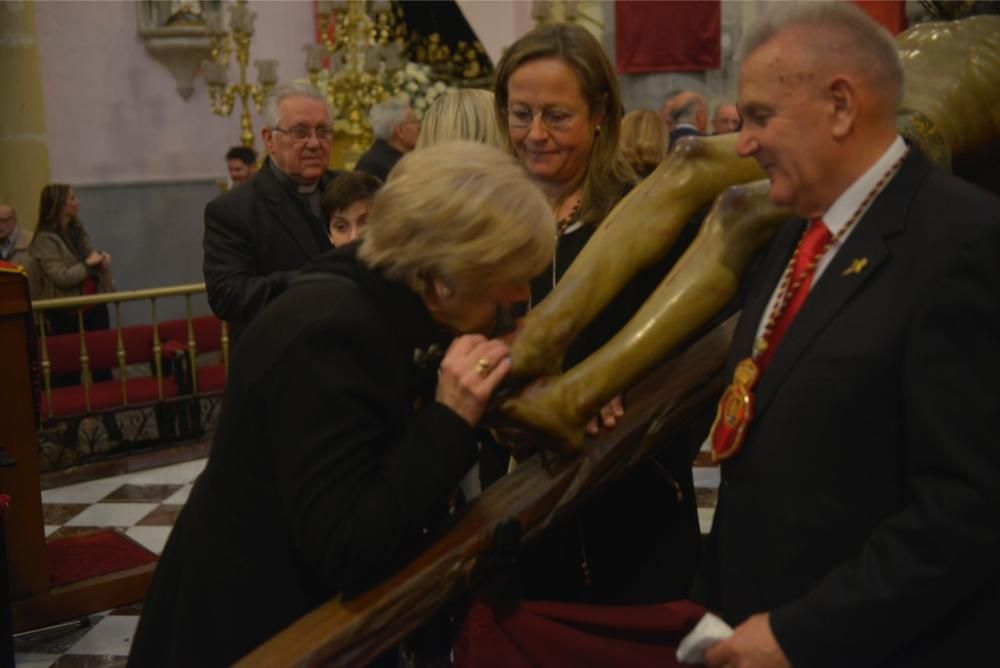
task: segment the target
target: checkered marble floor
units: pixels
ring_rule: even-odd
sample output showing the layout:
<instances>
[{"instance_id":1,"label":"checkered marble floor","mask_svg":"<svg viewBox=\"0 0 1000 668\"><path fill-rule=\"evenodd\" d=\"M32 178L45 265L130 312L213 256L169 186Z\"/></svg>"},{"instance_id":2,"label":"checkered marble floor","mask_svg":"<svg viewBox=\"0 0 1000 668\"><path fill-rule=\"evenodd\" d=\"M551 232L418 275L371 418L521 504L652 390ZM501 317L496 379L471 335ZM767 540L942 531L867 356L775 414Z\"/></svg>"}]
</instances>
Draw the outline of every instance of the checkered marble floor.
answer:
<instances>
[{"instance_id":1,"label":"checkered marble floor","mask_svg":"<svg viewBox=\"0 0 1000 668\"><path fill-rule=\"evenodd\" d=\"M176 518L187 499L194 481L206 464L205 458L193 461L46 490L42 494L46 536L50 539L103 528L114 527L156 554L160 554ZM48 632L15 640L15 663L18 668L106 668L124 666L142 606L136 605L91 615L87 621L89 626ZM719 470L707 464L707 457L700 455L694 469L699 519L703 533L707 533L711 526L719 480Z\"/></svg>"},{"instance_id":2,"label":"checkered marble floor","mask_svg":"<svg viewBox=\"0 0 1000 668\"><path fill-rule=\"evenodd\" d=\"M42 491L43 511L46 537L50 539L107 528L115 528L156 554L160 554L175 520L186 500L195 479L205 466L205 458L191 461ZM124 666L142 606L129 606L92 615L80 627L48 631L15 640L15 661L17 668L99 668Z\"/></svg>"}]
</instances>

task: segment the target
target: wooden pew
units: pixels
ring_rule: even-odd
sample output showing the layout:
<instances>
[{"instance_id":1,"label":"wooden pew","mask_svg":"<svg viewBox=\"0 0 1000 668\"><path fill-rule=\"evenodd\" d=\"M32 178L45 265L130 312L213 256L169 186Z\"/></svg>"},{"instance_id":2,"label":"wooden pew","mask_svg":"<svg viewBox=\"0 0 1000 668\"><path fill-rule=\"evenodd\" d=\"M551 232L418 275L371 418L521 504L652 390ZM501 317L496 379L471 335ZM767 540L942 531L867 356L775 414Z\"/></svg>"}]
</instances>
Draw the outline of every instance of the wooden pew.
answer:
<instances>
[{"instance_id":1,"label":"wooden pew","mask_svg":"<svg viewBox=\"0 0 1000 668\"><path fill-rule=\"evenodd\" d=\"M10 468L0 468L0 490L12 497L11 507L6 514L6 542L14 632L29 630L80 617L99 611L143 600L155 564L144 566L55 588L50 587L46 556L36 435L37 408L33 379L37 374L32 339L34 328L26 278L20 268L0 267L0 378L3 385L3 399L0 403L0 442L16 464Z\"/></svg>"}]
</instances>

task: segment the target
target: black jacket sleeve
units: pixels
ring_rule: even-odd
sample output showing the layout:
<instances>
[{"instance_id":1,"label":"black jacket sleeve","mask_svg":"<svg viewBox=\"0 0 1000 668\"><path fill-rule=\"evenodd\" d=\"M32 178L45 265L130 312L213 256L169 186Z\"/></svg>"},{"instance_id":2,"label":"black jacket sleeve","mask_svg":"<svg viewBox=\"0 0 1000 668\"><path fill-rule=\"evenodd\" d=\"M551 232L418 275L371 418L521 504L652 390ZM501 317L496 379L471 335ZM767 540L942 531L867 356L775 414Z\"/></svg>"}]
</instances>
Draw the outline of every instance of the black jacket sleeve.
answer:
<instances>
[{"instance_id":1,"label":"black jacket sleeve","mask_svg":"<svg viewBox=\"0 0 1000 668\"><path fill-rule=\"evenodd\" d=\"M262 308L284 290L296 271L278 271L262 274L258 265L259 242L253 233L250 212L241 213L241 208L226 204L226 200L217 199L207 204L205 212L205 229L203 243L204 254L203 267L209 304L216 316L226 321L246 322L253 318Z\"/></svg>"},{"instance_id":2,"label":"black jacket sleeve","mask_svg":"<svg viewBox=\"0 0 1000 668\"><path fill-rule=\"evenodd\" d=\"M333 591L358 592L387 576L408 557L434 514L474 462L477 454L473 429L447 407L432 401L413 416L405 417L412 409L385 350L378 347L379 340L356 333L353 343L321 326L297 341L268 387L268 439L274 446L275 473L281 502L296 549Z\"/></svg>"},{"instance_id":3,"label":"black jacket sleeve","mask_svg":"<svg viewBox=\"0 0 1000 668\"><path fill-rule=\"evenodd\" d=\"M929 621L942 621L955 614L973 593L995 585L1000 549L996 520L1000 513L1000 454L993 429L1000 400L996 374L1000 367L1000 309L996 303L1000 288L1000 226L994 225L987 232L965 242L931 286L906 333L901 382L906 431L904 475L911 495L907 503L881 523L854 558L842 563L802 597L771 612L772 631L794 666L842 666L844 657L864 655L874 665L886 661L892 649L912 643L918 633L933 634Z\"/></svg>"}]
</instances>

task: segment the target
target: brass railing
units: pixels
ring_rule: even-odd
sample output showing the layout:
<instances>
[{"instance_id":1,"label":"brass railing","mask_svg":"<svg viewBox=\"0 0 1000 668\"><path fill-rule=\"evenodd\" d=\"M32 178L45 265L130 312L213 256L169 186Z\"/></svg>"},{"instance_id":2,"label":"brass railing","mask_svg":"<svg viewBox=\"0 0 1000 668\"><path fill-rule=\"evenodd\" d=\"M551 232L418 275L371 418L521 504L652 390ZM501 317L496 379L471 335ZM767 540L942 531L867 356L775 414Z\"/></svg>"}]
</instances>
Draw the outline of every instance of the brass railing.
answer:
<instances>
[{"instance_id":1,"label":"brass railing","mask_svg":"<svg viewBox=\"0 0 1000 668\"><path fill-rule=\"evenodd\" d=\"M159 400L163 401L163 353L157 309L157 300L162 298L181 297L185 298L187 333L186 349L190 365L192 396L198 396L198 346L193 323L192 296L206 292L205 283L194 283L167 287L117 292L34 301L32 305L39 344L43 389L47 400L48 418L54 417L51 381L51 364L48 347L48 337L44 323L44 312L57 309L76 309L80 344L80 365L81 385L84 390L86 412L91 410L91 385L90 362L84 326L83 312L86 307L103 304L112 304L114 308L114 327L116 331L116 353L122 390L122 405L128 407L127 362L128 358L124 340L121 313L121 303L149 300L151 311L151 323L153 337L153 362ZM229 341L227 325L223 320L221 324L221 352L223 368L228 376L229 362Z\"/></svg>"}]
</instances>

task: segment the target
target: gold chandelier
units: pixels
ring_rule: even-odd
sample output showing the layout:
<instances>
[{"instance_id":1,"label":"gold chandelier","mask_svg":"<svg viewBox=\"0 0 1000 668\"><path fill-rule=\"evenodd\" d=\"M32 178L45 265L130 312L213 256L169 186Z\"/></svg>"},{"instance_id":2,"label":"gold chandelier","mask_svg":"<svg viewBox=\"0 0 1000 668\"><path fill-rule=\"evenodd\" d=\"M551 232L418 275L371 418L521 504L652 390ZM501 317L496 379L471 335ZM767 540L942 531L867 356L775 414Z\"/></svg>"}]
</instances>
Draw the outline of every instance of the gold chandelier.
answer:
<instances>
[{"instance_id":1,"label":"gold chandelier","mask_svg":"<svg viewBox=\"0 0 1000 668\"><path fill-rule=\"evenodd\" d=\"M205 75L209 88L211 112L224 117L230 116L237 98L241 101L240 138L243 145L251 149L255 143L250 114L250 103L260 112L264 97L277 81L277 60L269 59L253 61L258 70L258 84L251 84L247 79L250 44L254 29L255 13L250 11L245 0L239 0L230 7L229 32L225 29L222 12L206 12L205 22L210 41L211 60L204 62ZM229 60L235 52L239 75L238 82L228 83Z\"/></svg>"},{"instance_id":2,"label":"gold chandelier","mask_svg":"<svg viewBox=\"0 0 1000 668\"><path fill-rule=\"evenodd\" d=\"M363 0L321 0L317 6L322 43L304 45L307 56L305 64L310 83L321 91L335 111L335 126L351 138L351 153L359 154L372 140L372 130L368 120L368 112L373 105L391 96L401 94L403 58L405 47L405 26L399 21L393 4L386 0L378 0L368 3Z\"/></svg>"}]
</instances>

